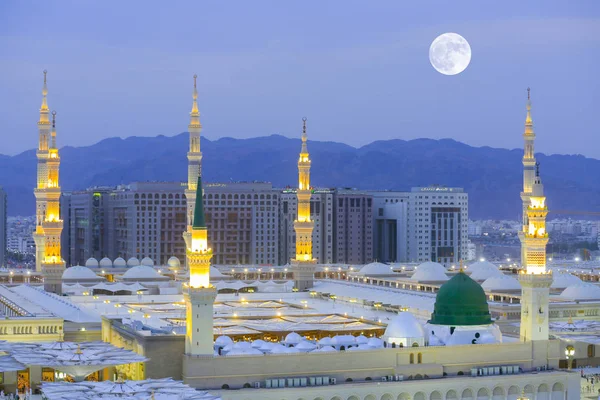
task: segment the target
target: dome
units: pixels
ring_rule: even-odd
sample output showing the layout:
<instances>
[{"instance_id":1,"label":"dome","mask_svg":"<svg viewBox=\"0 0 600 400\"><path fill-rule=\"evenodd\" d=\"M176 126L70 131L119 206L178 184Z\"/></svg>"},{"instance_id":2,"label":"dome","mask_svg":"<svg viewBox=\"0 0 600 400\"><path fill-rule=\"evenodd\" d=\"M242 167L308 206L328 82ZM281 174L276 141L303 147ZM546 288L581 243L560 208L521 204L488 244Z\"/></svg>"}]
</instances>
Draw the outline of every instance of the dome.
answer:
<instances>
[{"instance_id":1,"label":"dome","mask_svg":"<svg viewBox=\"0 0 600 400\"><path fill-rule=\"evenodd\" d=\"M228 345L233 345L233 340L228 336L220 336L216 338L214 344L217 346L224 347Z\"/></svg>"},{"instance_id":2,"label":"dome","mask_svg":"<svg viewBox=\"0 0 600 400\"><path fill-rule=\"evenodd\" d=\"M425 331L423 327L411 312L401 312L395 317L394 317L385 330L384 337L388 341L394 341L389 339L412 338L425 338Z\"/></svg>"},{"instance_id":3,"label":"dome","mask_svg":"<svg viewBox=\"0 0 600 400\"><path fill-rule=\"evenodd\" d=\"M141 266L136 266L129 269L124 273L122 277L127 280L144 279L160 279L165 278L160 274L152 268L148 266L140 265Z\"/></svg>"},{"instance_id":4,"label":"dome","mask_svg":"<svg viewBox=\"0 0 600 400\"><path fill-rule=\"evenodd\" d=\"M128 267L132 267L139 266L140 264L139 260L137 258L133 257L132 257L128 259L127 264Z\"/></svg>"},{"instance_id":5,"label":"dome","mask_svg":"<svg viewBox=\"0 0 600 400\"><path fill-rule=\"evenodd\" d=\"M293 345L297 344L303 340L303 339L299 334L295 332L290 332L286 337L284 342L287 344L293 344Z\"/></svg>"},{"instance_id":6,"label":"dome","mask_svg":"<svg viewBox=\"0 0 600 400\"><path fill-rule=\"evenodd\" d=\"M482 262L474 263L473 265L479 264L471 271L470 278L477 281L484 281L491 277L500 277L505 275L492 263L485 261L487 262Z\"/></svg>"},{"instance_id":7,"label":"dome","mask_svg":"<svg viewBox=\"0 0 600 400\"><path fill-rule=\"evenodd\" d=\"M591 300L600 299L600 287L590 283L578 283L580 284L575 284L568 287L560 294L561 298L573 300Z\"/></svg>"},{"instance_id":8,"label":"dome","mask_svg":"<svg viewBox=\"0 0 600 400\"><path fill-rule=\"evenodd\" d=\"M169 258L167 262L168 266L172 268L179 268L181 265L180 261L177 257L173 256Z\"/></svg>"},{"instance_id":9,"label":"dome","mask_svg":"<svg viewBox=\"0 0 600 400\"><path fill-rule=\"evenodd\" d=\"M86 261L85 266L89 268L94 268L99 266L98 260L94 258L90 258Z\"/></svg>"},{"instance_id":10,"label":"dome","mask_svg":"<svg viewBox=\"0 0 600 400\"><path fill-rule=\"evenodd\" d=\"M580 283L584 282L578 277L570 273L566 272L560 272L556 273L553 273L553 282L551 288L559 289L566 288L572 285L582 284Z\"/></svg>"},{"instance_id":11,"label":"dome","mask_svg":"<svg viewBox=\"0 0 600 400\"><path fill-rule=\"evenodd\" d=\"M487 291L516 290L520 290L521 286L517 279L511 276L501 274L501 276L492 276L486 279L481 285L483 289Z\"/></svg>"},{"instance_id":12,"label":"dome","mask_svg":"<svg viewBox=\"0 0 600 400\"><path fill-rule=\"evenodd\" d=\"M488 261L477 261L467 266L467 271L472 273L480 269L498 269L496 265Z\"/></svg>"},{"instance_id":13,"label":"dome","mask_svg":"<svg viewBox=\"0 0 600 400\"><path fill-rule=\"evenodd\" d=\"M392 271L391 266L377 262L373 262L366 265L361 268L356 274L362 276L374 276L391 275L396 274Z\"/></svg>"},{"instance_id":14,"label":"dome","mask_svg":"<svg viewBox=\"0 0 600 400\"><path fill-rule=\"evenodd\" d=\"M311 342L304 340L303 340L294 347L297 349L303 351L307 351L307 352L315 349L317 346Z\"/></svg>"},{"instance_id":15,"label":"dome","mask_svg":"<svg viewBox=\"0 0 600 400\"><path fill-rule=\"evenodd\" d=\"M328 337L324 337L318 341L319 345L323 346L328 345L332 345L332 338Z\"/></svg>"},{"instance_id":16,"label":"dome","mask_svg":"<svg viewBox=\"0 0 600 400\"><path fill-rule=\"evenodd\" d=\"M140 264L146 266L153 267L154 265L154 261L152 259L148 257L144 257L141 261Z\"/></svg>"},{"instance_id":17,"label":"dome","mask_svg":"<svg viewBox=\"0 0 600 400\"><path fill-rule=\"evenodd\" d=\"M105 257L100 260L99 265L102 268L111 268L113 267L113 263L112 262L108 257Z\"/></svg>"},{"instance_id":18,"label":"dome","mask_svg":"<svg viewBox=\"0 0 600 400\"><path fill-rule=\"evenodd\" d=\"M113 263L113 267L118 268L125 268L127 265L126 261L121 257L119 257L115 259Z\"/></svg>"},{"instance_id":19,"label":"dome","mask_svg":"<svg viewBox=\"0 0 600 400\"><path fill-rule=\"evenodd\" d=\"M458 326L467 325L484 325L491 324L492 322L485 293L481 286L463 272L460 272L447 282L441 286L437 294L433 312L429 324Z\"/></svg>"},{"instance_id":20,"label":"dome","mask_svg":"<svg viewBox=\"0 0 600 400\"><path fill-rule=\"evenodd\" d=\"M384 343L382 339L374 337L370 338L369 339L367 345L372 348L382 348L384 347Z\"/></svg>"},{"instance_id":21,"label":"dome","mask_svg":"<svg viewBox=\"0 0 600 400\"><path fill-rule=\"evenodd\" d=\"M62 280L100 280L101 278L94 272L89 268L84 266L71 266L73 267L66 268L62 275Z\"/></svg>"},{"instance_id":22,"label":"dome","mask_svg":"<svg viewBox=\"0 0 600 400\"><path fill-rule=\"evenodd\" d=\"M413 274L410 279L415 281L424 282L428 281L432 282L439 281L446 281L450 278L446 275L446 270L443 265L438 263L429 261L419 265L416 270Z\"/></svg>"}]
</instances>

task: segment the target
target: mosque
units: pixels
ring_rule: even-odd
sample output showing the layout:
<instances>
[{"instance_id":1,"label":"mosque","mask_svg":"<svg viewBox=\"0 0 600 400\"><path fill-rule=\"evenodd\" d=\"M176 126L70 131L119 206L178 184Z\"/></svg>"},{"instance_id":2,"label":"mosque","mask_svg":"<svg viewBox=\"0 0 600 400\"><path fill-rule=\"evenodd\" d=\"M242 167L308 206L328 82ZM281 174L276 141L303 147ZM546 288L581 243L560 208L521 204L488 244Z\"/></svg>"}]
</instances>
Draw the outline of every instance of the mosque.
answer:
<instances>
[{"instance_id":1,"label":"mosque","mask_svg":"<svg viewBox=\"0 0 600 400\"><path fill-rule=\"evenodd\" d=\"M545 220L548 210L539 168L533 157L534 137L528 96L525 140L523 205L524 217L521 238L524 270L517 276L520 287L520 321L518 334L504 336L492 315L485 290L474 276L461 266L450 275L436 270L436 263L420 266L415 282L437 287L435 291L420 293L399 290L388 292L389 297L404 296L408 301L433 302L433 312L425 317L406 311L408 307L393 309L394 313L371 304L375 318L365 317L365 302L357 312L354 304L343 304L331 293L323 300L324 285L336 285L358 293L366 289L363 283L350 281L318 282L314 280L317 262L312 255L312 223L310 213L310 156L308 151L306 119L303 120L302 145L298 161L298 215L294 225L296 233L296 256L291 262L295 290L267 293L219 294L211 276L211 251L204 216L200 141L201 125L197 102L198 94L194 77L188 158L186 254L185 267L190 276L182 286L182 293L160 294L162 279L143 267L154 270L147 259L135 266L136 260L102 260L105 268L121 268L123 273L114 273L124 286L146 279L156 283L158 291L153 295L133 296L133 290L114 299L131 311L124 316L113 312L102 315L102 340L137 353L149 360L123 372L133 379L179 378L192 387L208 391L224 400L347 400L534 399L580 399L579 373L559 368L559 360L563 358L561 341L550 337L550 289L553 282L552 270L547 269ZM38 176L36 195L38 270L43 274L45 290L61 293L64 285L61 279L70 276L60 256L60 233L62 225L57 207L59 158L55 140L55 123L49 128L46 81L44 73L43 101L39 121ZM105 282L83 271L82 267L72 274L87 276L89 287ZM157 309L162 315L146 313L161 296L165 305ZM78 304L89 309L99 304L83 299Z\"/></svg>"}]
</instances>

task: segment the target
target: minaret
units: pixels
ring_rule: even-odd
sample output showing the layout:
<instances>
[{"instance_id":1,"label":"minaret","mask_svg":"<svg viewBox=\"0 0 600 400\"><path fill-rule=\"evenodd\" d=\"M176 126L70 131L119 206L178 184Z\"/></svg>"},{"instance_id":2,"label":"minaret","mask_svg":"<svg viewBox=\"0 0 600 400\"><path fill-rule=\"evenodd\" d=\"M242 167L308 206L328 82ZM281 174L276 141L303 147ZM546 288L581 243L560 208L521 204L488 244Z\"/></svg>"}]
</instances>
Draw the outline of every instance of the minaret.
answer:
<instances>
[{"instance_id":1,"label":"minaret","mask_svg":"<svg viewBox=\"0 0 600 400\"><path fill-rule=\"evenodd\" d=\"M56 112L53 112L52 127L50 129L49 112L47 101L47 86L46 71L44 71L44 80L42 105L40 109L40 118L38 122L39 140L37 155L38 160L37 177L37 186L34 192L36 199L36 229L33 235L36 246L36 271L42 272L44 279L44 286L45 290L57 293L62 293L61 279L65 264L61 256L61 234L63 226L63 222L60 217L60 196L59 175L60 159L56 142ZM49 147L49 133L52 133Z\"/></svg>"},{"instance_id":2,"label":"minaret","mask_svg":"<svg viewBox=\"0 0 600 400\"><path fill-rule=\"evenodd\" d=\"M190 282L184 290L184 298L186 306L186 332L185 351L187 355L213 355L213 304L216 297L216 289L210 285L210 261L212 257L212 250L208 247L207 232L203 207L203 197L201 177L198 177L196 185L197 190L195 200L193 220L190 235L190 244L186 251L186 262L190 275Z\"/></svg>"},{"instance_id":3,"label":"minaret","mask_svg":"<svg viewBox=\"0 0 600 400\"><path fill-rule=\"evenodd\" d=\"M552 271L546 269L546 246L549 240L545 224L548 209L546 205L543 187L539 173L539 164L537 164L531 193L529 197L530 201L527 211L528 226L526 232L524 232L522 244L527 255L527 268L518 276L522 287L520 336L522 341L530 341L549 340L549 292L553 279Z\"/></svg>"},{"instance_id":4,"label":"minaret","mask_svg":"<svg viewBox=\"0 0 600 400\"><path fill-rule=\"evenodd\" d=\"M316 260L312 257L312 234L314 227L314 221L311 220L310 213L311 185L310 187L310 170L311 162L307 147L306 118L303 118L303 122L302 145L298 163L299 183L297 194L297 218L294 222L294 228L296 235L296 258L291 260L295 283L295 287L301 291L311 288L313 284Z\"/></svg>"},{"instance_id":5,"label":"minaret","mask_svg":"<svg viewBox=\"0 0 600 400\"><path fill-rule=\"evenodd\" d=\"M527 265L527 248L523 244L524 236L529 224L528 222L527 211L534 181L534 172L536 161L535 159L534 148L535 135L531 115L530 87L527 90L527 112L525 124L525 130L523 135L524 141L524 155L522 160L523 166L523 191L521 192L522 206L522 229L518 236L521 242L521 264L524 269Z\"/></svg>"},{"instance_id":6,"label":"minaret","mask_svg":"<svg viewBox=\"0 0 600 400\"><path fill-rule=\"evenodd\" d=\"M197 82L196 84L197 75L194 75L193 102L192 109L190 113L190 124L188 125L189 137L189 150L187 154L188 162L188 177L187 188L185 192L187 204L187 230L183 234L187 249L191 247L191 236L194 213L194 208L196 196L197 184L198 179L201 175L201 168L202 154L200 148L200 135L202 128L197 102L198 95L197 90Z\"/></svg>"}]
</instances>

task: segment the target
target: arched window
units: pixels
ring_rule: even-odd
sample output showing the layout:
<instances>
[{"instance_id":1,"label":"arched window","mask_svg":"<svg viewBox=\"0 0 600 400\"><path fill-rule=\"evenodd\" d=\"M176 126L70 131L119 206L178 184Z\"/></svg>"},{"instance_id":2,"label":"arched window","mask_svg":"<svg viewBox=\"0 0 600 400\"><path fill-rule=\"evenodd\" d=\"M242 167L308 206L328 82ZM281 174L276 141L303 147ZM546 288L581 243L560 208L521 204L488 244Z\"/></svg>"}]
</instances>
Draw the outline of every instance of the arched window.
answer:
<instances>
[{"instance_id":1,"label":"arched window","mask_svg":"<svg viewBox=\"0 0 600 400\"><path fill-rule=\"evenodd\" d=\"M410 354L410 358L409 362L410 364L414 364L414 354L412 353Z\"/></svg>"},{"instance_id":2,"label":"arched window","mask_svg":"<svg viewBox=\"0 0 600 400\"><path fill-rule=\"evenodd\" d=\"M417 358L417 363L420 364L422 363L422 353L418 353Z\"/></svg>"},{"instance_id":3,"label":"arched window","mask_svg":"<svg viewBox=\"0 0 600 400\"><path fill-rule=\"evenodd\" d=\"M589 344L587 348L587 352L588 358L592 358L595 357L595 345L591 344Z\"/></svg>"}]
</instances>

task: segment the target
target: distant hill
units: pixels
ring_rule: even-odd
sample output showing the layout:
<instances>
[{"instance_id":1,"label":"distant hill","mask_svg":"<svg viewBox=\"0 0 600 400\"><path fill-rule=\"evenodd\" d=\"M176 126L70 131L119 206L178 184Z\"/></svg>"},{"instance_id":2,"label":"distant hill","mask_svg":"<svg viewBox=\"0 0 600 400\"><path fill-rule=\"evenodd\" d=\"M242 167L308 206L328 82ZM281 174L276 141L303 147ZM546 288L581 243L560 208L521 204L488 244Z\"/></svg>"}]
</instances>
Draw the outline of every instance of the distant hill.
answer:
<instances>
[{"instance_id":1,"label":"distant hill","mask_svg":"<svg viewBox=\"0 0 600 400\"><path fill-rule=\"evenodd\" d=\"M409 141L399 140L377 141L358 149L341 143L308 141L312 160L311 181L314 186L388 190L408 190L412 187L433 184L462 187L469 193L470 214L471 218L504 218L517 219L520 212L519 194L522 182L521 156L523 151L470 146L450 139L437 140L418 139ZM110 138L88 147L64 147L61 151L61 185L65 191L78 190L97 185L113 185L141 181L183 181L187 179L187 159L188 137L186 132L175 136ZM209 182L226 181L270 181L277 187L297 184L297 158L300 147L300 140L273 135L249 139L224 138L214 141L202 138L204 180ZM600 211L600 161L577 155L538 155L550 209ZM5 187L9 197L9 215L30 215L34 213L33 187L35 183L36 165L35 151L31 150L12 157L0 155L0 185Z\"/></svg>"}]
</instances>

